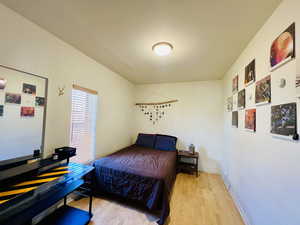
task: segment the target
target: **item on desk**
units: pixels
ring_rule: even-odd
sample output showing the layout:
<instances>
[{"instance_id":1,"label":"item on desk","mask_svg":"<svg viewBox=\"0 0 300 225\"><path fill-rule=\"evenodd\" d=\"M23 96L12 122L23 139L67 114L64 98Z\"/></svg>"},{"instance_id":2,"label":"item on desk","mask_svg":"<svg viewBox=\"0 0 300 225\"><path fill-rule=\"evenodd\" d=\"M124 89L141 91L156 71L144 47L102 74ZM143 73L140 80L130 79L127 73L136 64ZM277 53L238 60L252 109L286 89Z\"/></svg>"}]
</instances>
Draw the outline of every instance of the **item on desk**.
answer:
<instances>
[{"instance_id":1,"label":"item on desk","mask_svg":"<svg viewBox=\"0 0 300 225\"><path fill-rule=\"evenodd\" d=\"M194 154L195 152L195 147L192 143L189 147L189 153Z\"/></svg>"},{"instance_id":2,"label":"item on desk","mask_svg":"<svg viewBox=\"0 0 300 225\"><path fill-rule=\"evenodd\" d=\"M58 154L56 153L55 152L52 156L53 160L58 160L59 158Z\"/></svg>"},{"instance_id":3,"label":"item on desk","mask_svg":"<svg viewBox=\"0 0 300 225\"><path fill-rule=\"evenodd\" d=\"M40 155L40 151L41 150L38 149L34 150L33 155L35 157L39 157Z\"/></svg>"},{"instance_id":4,"label":"item on desk","mask_svg":"<svg viewBox=\"0 0 300 225\"><path fill-rule=\"evenodd\" d=\"M70 147L64 146L66 147L57 148L55 149L55 153L59 154L58 155L58 158L61 159L66 159L76 155L76 148Z\"/></svg>"}]
</instances>

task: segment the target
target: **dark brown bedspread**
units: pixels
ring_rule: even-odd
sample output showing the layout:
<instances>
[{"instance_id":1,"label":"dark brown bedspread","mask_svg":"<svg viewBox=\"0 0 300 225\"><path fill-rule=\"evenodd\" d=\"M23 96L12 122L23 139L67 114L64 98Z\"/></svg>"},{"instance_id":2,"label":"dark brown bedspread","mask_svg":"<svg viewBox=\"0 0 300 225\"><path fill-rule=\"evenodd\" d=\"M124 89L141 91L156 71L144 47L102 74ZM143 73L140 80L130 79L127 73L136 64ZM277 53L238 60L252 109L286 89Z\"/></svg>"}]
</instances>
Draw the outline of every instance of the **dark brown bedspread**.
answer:
<instances>
[{"instance_id":1,"label":"dark brown bedspread","mask_svg":"<svg viewBox=\"0 0 300 225\"><path fill-rule=\"evenodd\" d=\"M164 151L133 145L124 149L95 161L94 165L96 169L96 191L102 194L105 193L110 193L126 199L135 201L152 211L156 211L159 210L161 212L159 224L163 224L169 213L169 198L176 175L176 151Z\"/></svg>"}]
</instances>

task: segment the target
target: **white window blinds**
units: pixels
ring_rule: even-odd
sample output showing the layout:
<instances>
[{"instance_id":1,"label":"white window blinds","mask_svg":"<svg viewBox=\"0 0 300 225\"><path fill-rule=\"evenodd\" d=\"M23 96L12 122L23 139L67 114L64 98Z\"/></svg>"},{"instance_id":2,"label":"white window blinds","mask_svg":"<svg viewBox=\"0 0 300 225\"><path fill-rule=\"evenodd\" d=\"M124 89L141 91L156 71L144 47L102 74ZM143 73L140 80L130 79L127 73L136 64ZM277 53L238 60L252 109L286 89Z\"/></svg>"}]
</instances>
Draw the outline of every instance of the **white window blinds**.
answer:
<instances>
[{"instance_id":1,"label":"white window blinds","mask_svg":"<svg viewBox=\"0 0 300 225\"><path fill-rule=\"evenodd\" d=\"M95 141L96 119L97 99L97 95L89 93L82 88L78 89L73 87L72 94L72 100L71 123L71 129L70 146L77 148L77 155L72 161L83 163L89 162L93 160L95 156Z\"/></svg>"}]
</instances>

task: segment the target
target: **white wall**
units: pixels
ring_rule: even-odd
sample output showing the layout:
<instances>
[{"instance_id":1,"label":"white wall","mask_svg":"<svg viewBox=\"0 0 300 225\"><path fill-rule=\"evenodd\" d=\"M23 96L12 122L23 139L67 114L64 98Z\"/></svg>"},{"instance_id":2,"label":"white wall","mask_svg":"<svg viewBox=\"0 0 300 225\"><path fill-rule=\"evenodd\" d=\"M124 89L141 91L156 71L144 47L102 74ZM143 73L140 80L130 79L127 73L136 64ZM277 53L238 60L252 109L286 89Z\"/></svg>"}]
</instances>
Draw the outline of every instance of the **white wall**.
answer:
<instances>
[{"instance_id":1,"label":"white wall","mask_svg":"<svg viewBox=\"0 0 300 225\"><path fill-rule=\"evenodd\" d=\"M166 114L157 124L153 125L145 115L140 111L138 107L135 108L135 115L136 121L133 136L134 141L138 132L151 133L159 133L173 135L178 137L178 148L187 150L189 145L192 143L196 146L196 150L200 153L200 169L209 172L218 172L219 165L219 161L221 157L221 142L223 133L222 121L223 123L223 106L222 81L208 81L205 82L171 83L164 84L140 85L136 85L136 102L157 102L178 99L180 102L173 103L173 107L167 109Z\"/></svg>"},{"instance_id":2,"label":"white wall","mask_svg":"<svg viewBox=\"0 0 300 225\"><path fill-rule=\"evenodd\" d=\"M71 46L65 43L51 34L0 4L0 25L1 29L0 46L0 64L13 67L49 78L49 90L45 141L46 147L46 154L52 153L53 149L60 146L69 145L69 139L71 103L71 88L73 83L92 89L97 90L99 94L98 110L96 151L98 156L103 155L130 144L131 140L130 132L128 132L131 128L133 97L134 86L126 80L83 54ZM66 87L65 96L58 97L58 87Z\"/></svg>"},{"instance_id":3,"label":"white wall","mask_svg":"<svg viewBox=\"0 0 300 225\"><path fill-rule=\"evenodd\" d=\"M271 73L269 68L269 52L272 41L292 23L296 21L296 34L297 56L299 58L300 28L300 0L284 0L279 7L257 34L237 60L229 70L224 78L224 103L227 97L231 96L231 83L234 76L238 73L240 79L239 86L243 88L244 74L244 67L254 58L256 58L256 77L258 81L267 75L271 74L272 90L272 104L261 106L257 106L257 129L256 133L251 133L243 131L244 125L244 110L239 111L239 129L232 128L231 123L231 113L225 112L224 137L223 172L231 185L231 189L245 214L249 224L256 225L300 225L300 219L299 208L300 196L298 193L300 189L300 180L298 179L300 170L300 143L282 139L275 138L270 135L270 112L271 106L283 103L296 102L299 104L299 100L295 97L296 93L295 86L295 80L297 68L299 64L296 60L292 61ZM281 78L287 79L287 86L282 89L277 86ZM246 96L254 89L254 83L246 91ZM248 103L247 108L253 107L253 103Z\"/></svg>"}]
</instances>

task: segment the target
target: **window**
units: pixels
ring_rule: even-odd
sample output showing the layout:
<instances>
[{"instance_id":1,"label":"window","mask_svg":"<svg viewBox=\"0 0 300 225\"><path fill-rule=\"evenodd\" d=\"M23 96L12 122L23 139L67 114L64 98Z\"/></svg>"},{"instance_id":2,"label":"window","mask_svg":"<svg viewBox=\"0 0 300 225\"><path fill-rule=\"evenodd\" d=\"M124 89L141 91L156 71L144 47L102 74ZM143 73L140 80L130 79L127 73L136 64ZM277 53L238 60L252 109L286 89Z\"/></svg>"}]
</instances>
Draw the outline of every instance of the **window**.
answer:
<instances>
[{"instance_id":1,"label":"window","mask_svg":"<svg viewBox=\"0 0 300 225\"><path fill-rule=\"evenodd\" d=\"M72 94L72 100L71 123L71 129L70 146L77 148L76 156L72 158L72 161L82 163L87 163L91 161L95 158L95 143L96 123L97 101L97 92L75 85L73 85Z\"/></svg>"}]
</instances>

